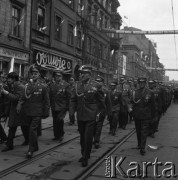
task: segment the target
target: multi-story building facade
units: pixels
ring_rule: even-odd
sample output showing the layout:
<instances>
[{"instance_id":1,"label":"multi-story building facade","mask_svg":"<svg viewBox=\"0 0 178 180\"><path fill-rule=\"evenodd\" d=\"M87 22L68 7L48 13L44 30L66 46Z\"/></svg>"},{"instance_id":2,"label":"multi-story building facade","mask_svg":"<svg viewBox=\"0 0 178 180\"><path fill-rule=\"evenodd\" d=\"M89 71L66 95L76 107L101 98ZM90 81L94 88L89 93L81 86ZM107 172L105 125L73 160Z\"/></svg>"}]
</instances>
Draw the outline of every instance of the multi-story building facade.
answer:
<instances>
[{"instance_id":1,"label":"multi-story building facade","mask_svg":"<svg viewBox=\"0 0 178 180\"><path fill-rule=\"evenodd\" d=\"M116 28L120 28L121 22L121 18L117 11L119 4L118 0L106 0L102 1L90 0L54 0L50 1L46 0L39 0L37 1L33 1L32 29L32 63L36 63L45 69L44 74L51 77L53 71L57 70L61 70L65 71L66 76L69 77L73 75L77 80L78 73L78 69L81 64L88 64L92 66L94 71L94 77L98 74L102 75L107 81L111 80L113 78L114 62L115 64L114 58L110 56L111 52L119 49L119 35L111 36L113 35L102 32L102 27L109 28L112 26Z\"/></svg>"},{"instance_id":2,"label":"multi-story building facade","mask_svg":"<svg viewBox=\"0 0 178 180\"><path fill-rule=\"evenodd\" d=\"M120 37L122 37L122 40L121 57L123 53L127 57L126 68L126 76L130 77L137 78L141 76L144 76L151 79L155 79L162 80L163 76L163 72L148 69L148 67L159 68L157 67L161 68L163 67L161 63L159 62L159 58L156 52L156 48L155 43L148 39L145 35L141 34L142 35L130 34L124 34ZM125 27L124 30L136 31L140 30L135 28L129 27Z\"/></svg>"},{"instance_id":3,"label":"multi-story building facade","mask_svg":"<svg viewBox=\"0 0 178 180\"><path fill-rule=\"evenodd\" d=\"M120 5L118 0L1 0L0 5L0 18L1 22L0 29L0 68L6 73L8 73L11 62L15 61L14 69L22 76L28 73L28 69L31 64L36 64L40 66L43 75L51 78L54 71L63 71L66 79L73 76L77 79L78 77L78 69L80 65L85 64L91 65L94 71L93 75L94 77L99 74L104 77L106 82L112 81L116 73L117 75L117 60L120 44L120 38L118 34L103 33L102 28L113 28L120 29L121 23L121 18L117 10Z\"/></svg>"},{"instance_id":4,"label":"multi-story building facade","mask_svg":"<svg viewBox=\"0 0 178 180\"><path fill-rule=\"evenodd\" d=\"M7 74L9 72L11 65L15 64L13 70L19 74L20 76L24 76L27 71L26 70L28 66L29 61L30 49L30 30L31 8L31 0L1 0L0 3L0 57L0 70L3 71L3 74Z\"/></svg>"},{"instance_id":5,"label":"multi-story building facade","mask_svg":"<svg viewBox=\"0 0 178 180\"><path fill-rule=\"evenodd\" d=\"M50 0L52 1L46 0L38 0L33 2L32 11L34 12L32 18L32 30L31 28L32 36L32 40L31 44L32 50L32 62L30 63L35 63L41 67L43 75L51 78L54 71L63 71L65 74L65 78L68 79L74 72L75 66L81 64L81 39L79 41L79 36L81 38L81 34L79 30L76 32L78 37L75 37L74 32L76 24L76 19L77 15L76 11L77 5L77 1L68 1Z\"/></svg>"}]
</instances>

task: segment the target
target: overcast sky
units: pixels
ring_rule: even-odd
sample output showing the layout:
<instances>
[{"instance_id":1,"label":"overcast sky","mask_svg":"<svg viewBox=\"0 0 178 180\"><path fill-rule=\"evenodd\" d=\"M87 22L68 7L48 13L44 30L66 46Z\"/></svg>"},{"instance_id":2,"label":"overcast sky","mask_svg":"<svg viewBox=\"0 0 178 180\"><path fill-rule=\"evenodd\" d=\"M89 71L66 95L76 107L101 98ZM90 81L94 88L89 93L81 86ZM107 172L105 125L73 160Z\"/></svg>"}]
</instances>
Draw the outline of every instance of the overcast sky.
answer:
<instances>
[{"instance_id":1,"label":"overcast sky","mask_svg":"<svg viewBox=\"0 0 178 180\"><path fill-rule=\"evenodd\" d=\"M119 0L120 4L118 11L122 17L124 22L121 28L125 26L134 27L143 30L173 30L173 24L172 11L171 0ZM178 58L176 61L176 55L174 39L174 35L170 35L146 35L147 37L157 43L157 53L160 59L160 61L165 67L166 68L174 69L178 69ZM173 0L174 18L175 30L178 30L178 0ZM178 71L166 71L166 75L170 76L170 80L175 79L173 80L178 80ZM177 48L177 57L178 55L178 34L175 35ZM124 16L126 17L128 18L124 18Z\"/></svg>"}]
</instances>

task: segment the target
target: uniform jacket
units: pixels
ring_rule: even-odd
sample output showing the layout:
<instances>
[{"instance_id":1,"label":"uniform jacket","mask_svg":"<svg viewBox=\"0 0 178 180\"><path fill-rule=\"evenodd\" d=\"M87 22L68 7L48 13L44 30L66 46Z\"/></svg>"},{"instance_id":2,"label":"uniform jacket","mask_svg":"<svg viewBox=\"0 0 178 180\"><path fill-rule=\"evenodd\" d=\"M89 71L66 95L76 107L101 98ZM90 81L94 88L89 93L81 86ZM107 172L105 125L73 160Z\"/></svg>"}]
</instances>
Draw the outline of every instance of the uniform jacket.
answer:
<instances>
[{"instance_id":1,"label":"uniform jacket","mask_svg":"<svg viewBox=\"0 0 178 180\"><path fill-rule=\"evenodd\" d=\"M101 92L101 85L97 82L93 80L90 79L86 84L84 84L81 82L77 82L76 84L75 91L72 96L70 102L69 111L70 115L73 115L76 110L77 112L77 120L82 121L89 121L96 120L96 117L99 112L103 113L104 115L105 107L105 100L103 94L103 92Z\"/></svg>"},{"instance_id":2,"label":"uniform jacket","mask_svg":"<svg viewBox=\"0 0 178 180\"><path fill-rule=\"evenodd\" d=\"M10 102L10 108L9 117L8 126L10 127L14 127L20 125L21 119L22 118L24 118L20 115L22 114L18 114L16 108L19 100L24 94L24 85L22 84L18 81L14 83L13 87L12 87L10 92L5 96L8 98Z\"/></svg>"},{"instance_id":3,"label":"uniform jacket","mask_svg":"<svg viewBox=\"0 0 178 180\"><path fill-rule=\"evenodd\" d=\"M35 83L30 83L26 84L26 89L25 104L26 114L27 116L38 117L45 117L49 116L49 110L50 106L49 93L47 87L47 86L42 83L38 81Z\"/></svg>"},{"instance_id":4,"label":"uniform jacket","mask_svg":"<svg viewBox=\"0 0 178 180\"><path fill-rule=\"evenodd\" d=\"M124 84L123 83L122 88L121 92L122 90L121 94L122 92L121 101L121 112L128 112L128 111L130 107L130 103L131 105L130 101L131 91L130 87L126 84Z\"/></svg>"},{"instance_id":5,"label":"uniform jacket","mask_svg":"<svg viewBox=\"0 0 178 180\"><path fill-rule=\"evenodd\" d=\"M120 111L121 103L121 96L122 96L121 92L115 89L112 91L110 91L110 95L112 106L112 111Z\"/></svg>"},{"instance_id":6,"label":"uniform jacket","mask_svg":"<svg viewBox=\"0 0 178 180\"><path fill-rule=\"evenodd\" d=\"M163 109L162 108L163 94L159 88L155 88L153 92L154 92L155 100L155 110L160 113L162 113Z\"/></svg>"},{"instance_id":7,"label":"uniform jacket","mask_svg":"<svg viewBox=\"0 0 178 180\"><path fill-rule=\"evenodd\" d=\"M108 114L106 115L111 116L112 112L112 105L111 101L110 92L107 88L103 86L102 89L105 102L106 109L106 113L104 114Z\"/></svg>"},{"instance_id":8,"label":"uniform jacket","mask_svg":"<svg viewBox=\"0 0 178 180\"><path fill-rule=\"evenodd\" d=\"M134 92L132 101L133 103L133 117L137 119L141 119L145 120L152 119L155 117L155 104L154 93L150 90L146 88L142 89L138 89Z\"/></svg>"},{"instance_id":9,"label":"uniform jacket","mask_svg":"<svg viewBox=\"0 0 178 180\"><path fill-rule=\"evenodd\" d=\"M51 84L50 89L50 99L51 109L54 111L59 111L67 109L69 105L70 91L68 87L69 87L69 85L66 81L62 80L59 84L55 83Z\"/></svg>"}]
</instances>

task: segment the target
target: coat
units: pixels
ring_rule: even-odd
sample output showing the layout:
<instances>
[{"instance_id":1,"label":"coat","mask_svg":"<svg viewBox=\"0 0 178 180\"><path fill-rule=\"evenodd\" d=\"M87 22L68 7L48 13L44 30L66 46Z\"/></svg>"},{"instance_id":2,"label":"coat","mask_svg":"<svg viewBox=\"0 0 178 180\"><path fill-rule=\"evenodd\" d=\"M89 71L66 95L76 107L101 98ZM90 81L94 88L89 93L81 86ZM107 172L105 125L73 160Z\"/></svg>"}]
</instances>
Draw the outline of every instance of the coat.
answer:
<instances>
[{"instance_id":1,"label":"coat","mask_svg":"<svg viewBox=\"0 0 178 180\"><path fill-rule=\"evenodd\" d=\"M155 117L155 102L154 93L149 89L146 88L142 89L138 89L133 93L133 97L132 101L133 105L133 117L137 119L147 120L152 119Z\"/></svg>"},{"instance_id":2,"label":"coat","mask_svg":"<svg viewBox=\"0 0 178 180\"><path fill-rule=\"evenodd\" d=\"M56 83L51 84L50 89L50 102L51 108L54 112L55 111L67 110L67 109L69 105L69 101L71 94L69 87L69 85L66 81L62 80L63 81L58 84Z\"/></svg>"},{"instance_id":3,"label":"coat","mask_svg":"<svg viewBox=\"0 0 178 180\"><path fill-rule=\"evenodd\" d=\"M112 90L114 91L110 91L110 95L112 106L112 112L116 111L120 111L121 103L121 99L122 95L121 92L116 89Z\"/></svg>"},{"instance_id":4,"label":"coat","mask_svg":"<svg viewBox=\"0 0 178 180\"><path fill-rule=\"evenodd\" d=\"M18 81L14 83L13 87L10 92L6 96L10 102L10 106L9 117L8 126L11 127L15 127L20 125L22 117L21 114L18 114L16 109L19 99L20 101L21 96L23 96L24 92L24 85L22 84Z\"/></svg>"},{"instance_id":5,"label":"coat","mask_svg":"<svg viewBox=\"0 0 178 180\"><path fill-rule=\"evenodd\" d=\"M30 83L26 84L26 91L24 99L23 99L25 102L26 115L32 117L39 117L43 118L44 117L48 117L49 115L50 102L49 97L49 93L46 85L45 85L39 81L35 82L37 83Z\"/></svg>"},{"instance_id":6,"label":"coat","mask_svg":"<svg viewBox=\"0 0 178 180\"><path fill-rule=\"evenodd\" d=\"M91 121L96 120L96 117L99 112L103 113L104 114L106 108L105 107L105 100L103 94L103 92L101 92L101 85L97 82L91 79L85 84L84 84L81 82L77 82L76 84L75 91L72 96L70 100L69 110L69 114L72 115L77 111L77 120L80 121Z\"/></svg>"},{"instance_id":7,"label":"coat","mask_svg":"<svg viewBox=\"0 0 178 180\"><path fill-rule=\"evenodd\" d=\"M9 100L4 94L0 93L0 118L3 117L8 117L9 115L10 101ZM9 91L9 90L8 86L4 84L3 87L5 90Z\"/></svg>"}]
</instances>

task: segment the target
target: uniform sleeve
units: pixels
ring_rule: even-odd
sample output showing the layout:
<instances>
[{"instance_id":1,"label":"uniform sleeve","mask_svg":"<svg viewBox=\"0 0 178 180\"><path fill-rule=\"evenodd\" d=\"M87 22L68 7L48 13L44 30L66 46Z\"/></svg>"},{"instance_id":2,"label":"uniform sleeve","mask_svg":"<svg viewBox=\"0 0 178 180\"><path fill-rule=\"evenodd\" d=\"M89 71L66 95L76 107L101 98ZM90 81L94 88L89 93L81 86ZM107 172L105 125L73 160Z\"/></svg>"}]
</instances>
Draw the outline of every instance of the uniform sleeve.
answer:
<instances>
[{"instance_id":1,"label":"uniform sleeve","mask_svg":"<svg viewBox=\"0 0 178 180\"><path fill-rule=\"evenodd\" d=\"M106 109L105 101L105 97L103 96L103 92L101 90L97 90L96 97L99 103L99 107L101 107L98 109L101 109L101 114L103 112L104 113Z\"/></svg>"},{"instance_id":2,"label":"uniform sleeve","mask_svg":"<svg viewBox=\"0 0 178 180\"><path fill-rule=\"evenodd\" d=\"M155 97L153 92L151 92L151 109L153 119L154 118L156 113L155 110L156 112L155 108L156 110L155 103L156 105L155 101Z\"/></svg>"},{"instance_id":3,"label":"uniform sleeve","mask_svg":"<svg viewBox=\"0 0 178 180\"><path fill-rule=\"evenodd\" d=\"M74 115L74 114L76 110L76 108L78 104L78 99L76 94L76 90L74 91L73 91L70 98L69 107L69 113L70 115Z\"/></svg>"},{"instance_id":4,"label":"uniform sleeve","mask_svg":"<svg viewBox=\"0 0 178 180\"><path fill-rule=\"evenodd\" d=\"M108 91L106 94L105 101L107 113L108 116L111 116L112 112L112 106L110 94Z\"/></svg>"},{"instance_id":5,"label":"uniform sleeve","mask_svg":"<svg viewBox=\"0 0 178 180\"><path fill-rule=\"evenodd\" d=\"M69 108L70 101L71 95L70 86L68 84L66 88L66 92L67 104L67 108Z\"/></svg>"},{"instance_id":6,"label":"uniform sleeve","mask_svg":"<svg viewBox=\"0 0 178 180\"><path fill-rule=\"evenodd\" d=\"M43 116L45 117L49 116L50 102L49 96L49 92L47 88L48 87L43 86Z\"/></svg>"}]
</instances>

